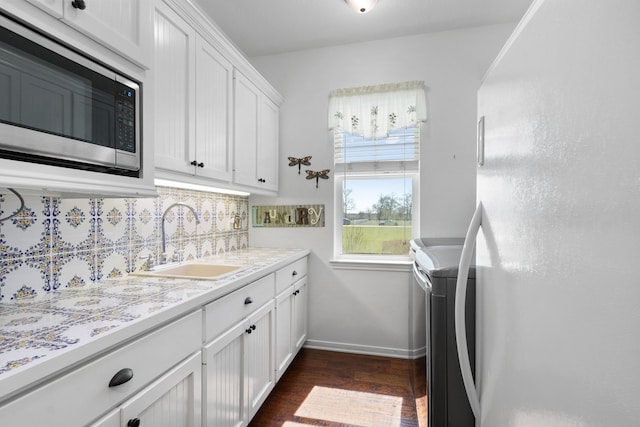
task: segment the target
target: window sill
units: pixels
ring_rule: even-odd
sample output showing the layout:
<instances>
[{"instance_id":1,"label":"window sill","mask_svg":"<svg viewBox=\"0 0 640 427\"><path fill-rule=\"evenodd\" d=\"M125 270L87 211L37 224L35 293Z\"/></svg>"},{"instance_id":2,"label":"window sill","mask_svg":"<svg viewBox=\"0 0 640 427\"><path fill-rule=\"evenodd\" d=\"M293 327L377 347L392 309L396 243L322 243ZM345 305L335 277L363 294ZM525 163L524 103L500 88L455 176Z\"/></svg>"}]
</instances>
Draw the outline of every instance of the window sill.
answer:
<instances>
[{"instance_id":1,"label":"window sill","mask_svg":"<svg viewBox=\"0 0 640 427\"><path fill-rule=\"evenodd\" d=\"M380 271L395 271L406 272L411 271L412 265L412 259L407 255L405 256L381 256L377 257L373 256L369 257L359 257L343 256L328 260L334 269L355 270Z\"/></svg>"}]
</instances>

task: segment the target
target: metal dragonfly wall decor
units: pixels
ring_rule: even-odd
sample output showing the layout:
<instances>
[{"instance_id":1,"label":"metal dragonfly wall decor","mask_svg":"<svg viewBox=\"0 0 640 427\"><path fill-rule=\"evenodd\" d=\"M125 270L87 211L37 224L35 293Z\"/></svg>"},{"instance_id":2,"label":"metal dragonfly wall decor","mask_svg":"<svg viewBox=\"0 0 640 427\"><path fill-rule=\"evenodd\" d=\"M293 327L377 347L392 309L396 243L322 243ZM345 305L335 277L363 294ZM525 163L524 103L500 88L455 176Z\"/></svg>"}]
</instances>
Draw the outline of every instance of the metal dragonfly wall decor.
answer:
<instances>
[{"instance_id":1,"label":"metal dragonfly wall decor","mask_svg":"<svg viewBox=\"0 0 640 427\"><path fill-rule=\"evenodd\" d=\"M311 164L309 160L313 157L311 156L305 156L307 157L300 158L292 157L288 157L290 167L295 166L297 165L299 170L298 169L298 174L300 174L301 170L301 165L310 166Z\"/></svg>"},{"instance_id":2,"label":"metal dragonfly wall decor","mask_svg":"<svg viewBox=\"0 0 640 427\"><path fill-rule=\"evenodd\" d=\"M316 188L318 188L319 179L329 179L329 175L330 169L326 169L321 171L305 170L306 174L306 179L309 180L316 179ZM313 156L306 156L301 158L293 157L288 157L290 167L298 165L298 174L301 174L301 165L308 166L312 165L310 161Z\"/></svg>"},{"instance_id":3,"label":"metal dragonfly wall decor","mask_svg":"<svg viewBox=\"0 0 640 427\"><path fill-rule=\"evenodd\" d=\"M306 170L307 175L305 179L310 180L315 178L316 182L316 188L318 188L318 182L320 178L323 179L327 179L329 178L328 173L330 172L329 168L321 171Z\"/></svg>"}]
</instances>

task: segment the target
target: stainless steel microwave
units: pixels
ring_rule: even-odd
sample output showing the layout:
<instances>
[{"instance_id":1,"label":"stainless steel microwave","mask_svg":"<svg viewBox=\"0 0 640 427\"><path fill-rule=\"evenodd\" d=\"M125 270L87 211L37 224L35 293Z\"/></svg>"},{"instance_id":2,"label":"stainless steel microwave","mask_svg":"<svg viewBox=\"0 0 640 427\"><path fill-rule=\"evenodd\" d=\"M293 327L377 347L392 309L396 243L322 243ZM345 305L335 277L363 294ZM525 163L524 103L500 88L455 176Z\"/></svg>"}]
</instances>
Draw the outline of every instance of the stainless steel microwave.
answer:
<instances>
[{"instance_id":1,"label":"stainless steel microwave","mask_svg":"<svg viewBox=\"0 0 640 427\"><path fill-rule=\"evenodd\" d=\"M91 59L39 33L4 16L0 16L0 158L47 164L136 177L140 176L141 158L140 106L141 94L140 85Z\"/></svg>"}]
</instances>

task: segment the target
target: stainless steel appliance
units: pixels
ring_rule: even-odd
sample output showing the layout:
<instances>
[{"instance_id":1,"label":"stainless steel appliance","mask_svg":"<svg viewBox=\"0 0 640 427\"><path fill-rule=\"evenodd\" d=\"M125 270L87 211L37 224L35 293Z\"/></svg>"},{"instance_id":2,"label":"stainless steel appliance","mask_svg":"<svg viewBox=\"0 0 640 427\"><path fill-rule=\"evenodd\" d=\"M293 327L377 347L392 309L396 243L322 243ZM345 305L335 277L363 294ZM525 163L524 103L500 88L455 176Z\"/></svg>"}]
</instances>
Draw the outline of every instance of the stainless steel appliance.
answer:
<instances>
[{"instance_id":1,"label":"stainless steel appliance","mask_svg":"<svg viewBox=\"0 0 640 427\"><path fill-rule=\"evenodd\" d=\"M0 157L10 159L55 165L139 177L141 162L140 107L141 92L139 84L85 56L19 23L0 15Z\"/></svg>"},{"instance_id":2,"label":"stainless steel appliance","mask_svg":"<svg viewBox=\"0 0 640 427\"><path fill-rule=\"evenodd\" d=\"M475 419L466 395L457 354L454 317L455 309L456 282L462 247L463 239L416 239L411 242L411 254L414 261L413 267L415 279L425 291L426 307L427 355L426 359L428 412L428 427L448 426L453 427L474 427ZM467 342L469 358L474 367L475 353L475 270L471 266L467 285L466 306Z\"/></svg>"},{"instance_id":3,"label":"stainless steel appliance","mask_svg":"<svg viewBox=\"0 0 640 427\"><path fill-rule=\"evenodd\" d=\"M459 271L462 291L467 261L476 263L477 330L465 332L477 339L476 363L462 360L469 399L482 427L520 426L535 427L640 426L640 364L640 291L637 268L640 251L640 148L638 141L638 112L640 108L640 2L636 0L605 2L597 0L535 1L487 73L478 92L478 130L477 209L471 220ZM474 366L476 383L469 377Z\"/></svg>"}]
</instances>

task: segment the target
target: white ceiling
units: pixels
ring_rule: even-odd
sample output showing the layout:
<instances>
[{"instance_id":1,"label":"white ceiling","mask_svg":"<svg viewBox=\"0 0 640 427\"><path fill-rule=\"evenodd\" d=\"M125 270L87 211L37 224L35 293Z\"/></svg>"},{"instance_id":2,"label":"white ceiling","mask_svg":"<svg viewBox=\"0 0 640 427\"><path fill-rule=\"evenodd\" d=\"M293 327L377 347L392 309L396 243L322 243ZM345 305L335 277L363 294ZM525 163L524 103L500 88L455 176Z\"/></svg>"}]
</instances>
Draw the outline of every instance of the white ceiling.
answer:
<instances>
[{"instance_id":1,"label":"white ceiling","mask_svg":"<svg viewBox=\"0 0 640 427\"><path fill-rule=\"evenodd\" d=\"M377 7L365 14L355 14L343 0L194 0L247 56L252 57L349 43L360 42L432 32L470 27L519 21L533 0L378 0Z\"/></svg>"}]
</instances>

